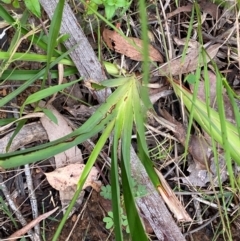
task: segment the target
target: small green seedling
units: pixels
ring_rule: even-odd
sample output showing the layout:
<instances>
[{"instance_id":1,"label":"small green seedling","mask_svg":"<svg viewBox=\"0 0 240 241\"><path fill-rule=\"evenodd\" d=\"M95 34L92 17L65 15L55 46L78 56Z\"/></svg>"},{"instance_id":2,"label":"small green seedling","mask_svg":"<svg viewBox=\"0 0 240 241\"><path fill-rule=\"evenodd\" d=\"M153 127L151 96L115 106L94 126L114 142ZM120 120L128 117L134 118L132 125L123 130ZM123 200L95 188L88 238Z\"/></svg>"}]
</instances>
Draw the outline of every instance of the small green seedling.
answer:
<instances>
[{"instance_id":1,"label":"small green seedling","mask_svg":"<svg viewBox=\"0 0 240 241\"><path fill-rule=\"evenodd\" d=\"M184 81L188 82L190 84L195 84L197 79L196 80L196 75L192 74L188 74L190 75L187 75Z\"/></svg>"},{"instance_id":2,"label":"small green seedling","mask_svg":"<svg viewBox=\"0 0 240 241\"><path fill-rule=\"evenodd\" d=\"M25 0L23 1L27 9L37 17L40 18L41 16L41 6L39 0ZM3 2L7 4L13 4L11 5L15 8L20 8L19 0L1 0L1 2Z\"/></svg>"},{"instance_id":3,"label":"small green seedling","mask_svg":"<svg viewBox=\"0 0 240 241\"><path fill-rule=\"evenodd\" d=\"M105 15L108 20L113 18L112 17L115 15L117 9L123 9L122 13L124 13L129 7L131 3L131 1L127 0L91 0L88 4L87 14L89 15L94 13L94 11L92 11L92 9L96 11L97 11L99 6L102 5L104 6L105 10Z\"/></svg>"},{"instance_id":4,"label":"small green seedling","mask_svg":"<svg viewBox=\"0 0 240 241\"><path fill-rule=\"evenodd\" d=\"M107 229L111 229L112 228L114 224L113 217L113 212L111 211L109 211L108 214L109 215L103 218L103 222L107 223L106 224L106 227Z\"/></svg>"},{"instance_id":5,"label":"small green seedling","mask_svg":"<svg viewBox=\"0 0 240 241\"><path fill-rule=\"evenodd\" d=\"M124 226L126 231L126 233L130 234L128 233L130 233L130 229L129 228L127 216L123 214L123 211L121 215L122 221L122 226Z\"/></svg>"},{"instance_id":6,"label":"small green seedling","mask_svg":"<svg viewBox=\"0 0 240 241\"><path fill-rule=\"evenodd\" d=\"M138 184L132 177L131 182L131 184L133 189L133 193L135 198L141 197L146 195L147 193L146 186ZM101 189L100 195L104 197L106 199L111 200L112 198L111 186L109 185L105 185L107 186L102 186ZM109 213L108 211L108 216L104 217L103 222L107 223L106 224L106 228L109 229L113 228L114 224L113 217L113 213L111 210ZM124 214L122 207L121 210L121 218L122 226L125 228L126 232L126 233L130 233L127 216L125 215Z\"/></svg>"},{"instance_id":7,"label":"small green seedling","mask_svg":"<svg viewBox=\"0 0 240 241\"><path fill-rule=\"evenodd\" d=\"M111 200L112 198L111 186L109 185L105 185L107 186L102 186L101 189L100 195L104 197L106 199Z\"/></svg>"},{"instance_id":8,"label":"small green seedling","mask_svg":"<svg viewBox=\"0 0 240 241\"><path fill-rule=\"evenodd\" d=\"M106 229L109 229L113 228L114 224L113 217L113 213L114 212L110 211L108 212L108 216L104 217L103 222L107 223L106 224ZM122 226L126 227L125 228L127 233L130 233L127 217L128 216L124 215L123 210L121 207L121 218Z\"/></svg>"},{"instance_id":9,"label":"small green seedling","mask_svg":"<svg viewBox=\"0 0 240 241\"><path fill-rule=\"evenodd\" d=\"M147 193L146 186L139 184L133 179L132 180L132 184L134 197L136 198L145 196Z\"/></svg>"},{"instance_id":10,"label":"small green seedling","mask_svg":"<svg viewBox=\"0 0 240 241\"><path fill-rule=\"evenodd\" d=\"M11 213L11 212L8 207L5 203L5 202L1 196L0 197L0 212L1 212L8 216L8 217L13 223L15 228L18 229L18 226L14 218Z\"/></svg>"}]
</instances>

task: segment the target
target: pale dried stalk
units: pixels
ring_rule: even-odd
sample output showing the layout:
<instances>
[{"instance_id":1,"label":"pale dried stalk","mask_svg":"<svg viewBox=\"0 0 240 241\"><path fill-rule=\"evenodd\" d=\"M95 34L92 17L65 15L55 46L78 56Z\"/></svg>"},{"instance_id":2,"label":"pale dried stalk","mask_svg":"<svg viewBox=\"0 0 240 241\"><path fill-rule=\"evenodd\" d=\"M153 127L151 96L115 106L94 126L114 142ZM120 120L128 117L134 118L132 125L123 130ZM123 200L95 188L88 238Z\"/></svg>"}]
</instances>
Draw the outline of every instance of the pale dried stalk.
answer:
<instances>
[{"instance_id":1,"label":"pale dried stalk","mask_svg":"<svg viewBox=\"0 0 240 241\"><path fill-rule=\"evenodd\" d=\"M25 164L27 165L24 165L24 169L26 178L26 181L28 189L29 197L31 205L32 210L32 214L33 218L34 219L38 217L38 209L37 200L35 195L35 191L33 185L32 177L31 174L29 164ZM34 226L35 233L34 234L34 241L41 241L40 234L40 228L39 224L38 224ZM17 119L19 119L19 115L18 113L14 113L14 117ZM21 186L23 186L23 184L22 175L20 174L21 175L17 177L21 177ZM25 146L21 147L21 150L26 149L23 147ZM12 89L13 91L13 88Z\"/></svg>"},{"instance_id":2,"label":"pale dried stalk","mask_svg":"<svg viewBox=\"0 0 240 241\"><path fill-rule=\"evenodd\" d=\"M13 212L16 216L23 227L27 225L27 223L25 219L22 215L20 211L19 211L11 197L11 196L6 186L3 182L3 178L1 174L0 176L0 188L4 194L5 197L9 205ZM36 240L34 238L34 236L35 236L32 230L29 229L28 232L32 241Z\"/></svg>"},{"instance_id":3,"label":"pale dried stalk","mask_svg":"<svg viewBox=\"0 0 240 241\"><path fill-rule=\"evenodd\" d=\"M41 117L43 117L45 114L41 112L42 113L38 113L38 112L36 113L31 113L24 116L20 118L19 118L16 120L0 128L0 132L8 129L9 128L15 123L21 120L26 119Z\"/></svg>"},{"instance_id":4,"label":"pale dried stalk","mask_svg":"<svg viewBox=\"0 0 240 241\"><path fill-rule=\"evenodd\" d=\"M29 197L31 205L32 211L32 215L33 219L37 219L38 217L38 208L37 199L36 197L34 188L31 174L29 166L29 164L26 164L24 167L24 168L26 179L29 195ZM40 227L38 222L34 227L36 239L36 241L40 241Z\"/></svg>"},{"instance_id":5,"label":"pale dried stalk","mask_svg":"<svg viewBox=\"0 0 240 241\"><path fill-rule=\"evenodd\" d=\"M175 215L178 220L178 221L187 222L191 222L192 220L191 218L186 211L172 190L169 186L162 174L155 168L155 170L161 182L162 186L163 187L158 187L158 189L165 202L169 208Z\"/></svg>"}]
</instances>

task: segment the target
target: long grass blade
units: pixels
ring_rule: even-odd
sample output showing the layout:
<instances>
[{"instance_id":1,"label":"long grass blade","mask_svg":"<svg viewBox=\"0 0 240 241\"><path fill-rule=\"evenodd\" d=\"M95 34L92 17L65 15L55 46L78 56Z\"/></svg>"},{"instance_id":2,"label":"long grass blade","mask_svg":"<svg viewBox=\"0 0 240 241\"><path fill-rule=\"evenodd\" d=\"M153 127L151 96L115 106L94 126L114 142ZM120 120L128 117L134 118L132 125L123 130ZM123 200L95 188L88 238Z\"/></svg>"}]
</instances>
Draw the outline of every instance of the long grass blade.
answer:
<instances>
[{"instance_id":1,"label":"long grass blade","mask_svg":"<svg viewBox=\"0 0 240 241\"><path fill-rule=\"evenodd\" d=\"M116 90L113 94L109 96L105 103L101 106L98 109L82 126L68 135L55 141L38 146L19 151L12 153L4 154L0 154L0 166L7 168L20 165L20 163L31 163L54 155L82 142L83 141L89 138L93 135L101 131L107 123L113 119L117 112L115 106L126 94L129 89L129 83L127 83L119 87Z\"/></svg>"},{"instance_id":2,"label":"long grass blade","mask_svg":"<svg viewBox=\"0 0 240 241\"><path fill-rule=\"evenodd\" d=\"M59 33L61 25L62 19L63 10L64 6L65 0L59 0L57 4L56 8L54 12L50 26L48 38L47 51L47 64L46 68L45 77L43 80L42 85L42 89L45 85L45 81L47 77L48 72L50 68L51 58L53 56L54 50L56 46Z\"/></svg>"},{"instance_id":3,"label":"long grass blade","mask_svg":"<svg viewBox=\"0 0 240 241\"><path fill-rule=\"evenodd\" d=\"M90 156L82 173L77 186L77 190L74 196L59 225L52 240L53 241L57 241L62 229L63 229L65 223L79 195L82 190L82 188L90 172L90 171L94 164L97 158L103 147L110 135L114 125L115 121L116 120L112 120L103 132L97 143Z\"/></svg>"},{"instance_id":4,"label":"long grass blade","mask_svg":"<svg viewBox=\"0 0 240 241\"><path fill-rule=\"evenodd\" d=\"M175 92L178 96L182 96L183 100L184 98L184 103L189 111L191 110L193 104L194 106L194 118L208 134L212 134L215 140L222 145L223 145L222 135L221 130L221 126L219 114L214 110L210 107L210 113L211 119L208 117L206 104L199 100L196 100L195 103L192 101L192 94L187 91L184 87L180 86L177 82L173 82ZM227 136L229 136L228 141L228 145L231 157L232 157L235 162L239 165L240 165L240 139L239 137L237 128L229 122L230 121L225 120ZM212 132L209 131L211 130Z\"/></svg>"},{"instance_id":5,"label":"long grass blade","mask_svg":"<svg viewBox=\"0 0 240 241\"><path fill-rule=\"evenodd\" d=\"M27 98L23 104L20 109L20 114L22 114L25 106L41 100L54 94L57 92L62 90L72 85L73 85L81 80L82 79L80 79L67 83L63 84L49 87L49 88L44 89L34 93L28 97Z\"/></svg>"},{"instance_id":6,"label":"long grass blade","mask_svg":"<svg viewBox=\"0 0 240 241\"><path fill-rule=\"evenodd\" d=\"M130 158L130 151L132 131L134 117L133 114L134 112L132 103L136 100L133 98L132 89L138 87L134 84L135 80L133 80L132 88L128 96L125 100L124 111L120 114L124 115L124 119L121 140L121 150L122 148L121 157L121 165L122 181L124 201L128 222L130 233L132 240L148 240L146 235L138 212L136 207L131 183L132 183L131 173Z\"/></svg>"},{"instance_id":7,"label":"long grass blade","mask_svg":"<svg viewBox=\"0 0 240 241\"><path fill-rule=\"evenodd\" d=\"M10 57L10 56L12 57L12 61L16 61L21 59L23 61L40 62L47 62L47 55L36 54L32 53L13 53L15 54L8 52L0 52L0 59L4 60L8 60ZM74 63L70 60L62 58L59 61L59 63L61 63L65 65L74 66ZM50 62L52 62L56 60L57 58L55 57L51 57ZM65 57L67 56L66 54Z\"/></svg>"},{"instance_id":8,"label":"long grass blade","mask_svg":"<svg viewBox=\"0 0 240 241\"><path fill-rule=\"evenodd\" d=\"M136 126L137 134L138 155L146 170L154 186L157 187L161 185L158 177L153 167L152 162L149 157L148 148L145 137L144 117L146 116L146 110L141 105L141 101L138 90L137 86L137 82L135 82L136 86L132 88L132 99L133 97L132 106L134 114L134 122Z\"/></svg>"},{"instance_id":9,"label":"long grass blade","mask_svg":"<svg viewBox=\"0 0 240 241\"><path fill-rule=\"evenodd\" d=\"M119 123L119 120L116 120L116 125L114 129L114 134L112 147L111 160L112 158L111 165L111 174L112 204L113 213L114 229L116 241L123 241L122 228L121 214L120 191L119 177L118 170L118 148L121 132L121 127L122 123Z\"/></svg>"},{"instance_id":10,"label":"long grass blade","mask_svg":"<svg viewBox=\"0 0 240 241\"><path fill-rule=\"evenodd\" d=\"M29 79L33 77L37 74L38 74L39 70L24 70L8 69L7 71L6 69L0 78L0 80L5 80L24 81L24 82ZM66 77L77 73L77 69L74 67L66 67L65 69L64 67L64 72L63 76ZM58 76L58 70L50 70L50 74L51 78L57 78ZM42 79L44 77L42 76L38 79ZM58 62L61 63L61 62L62 61Z\"/></svg>"},{"instance_id":11,"label":"long grass blade","mask_svg":"<svg viewBox=\"0 0 240 241\"><path fill-rule=\"evenodd\" d=\"M2 107L10 101L15 97L25 90L28 86L34 83L34 81L35 81L40 78L45 74L46 70L45 68L40 71L33 77L24 83L17 89L12 92L5 97L0 100L0 107ZM54 61L50 64L50 68L57 64L61 60L69 54L72 50L73 49L71 49L64 53Z\"/></svg>"},{"instance_id":12,"label":"long grass blade","mask_svg":"<svg viewBox=\"0 0 240 241\"><path fill-rule=\"evenodd\" d=\"M143 241L147 241L148 239L147 237L137 210L132 190L130 183L131 183L131 179L130 178L127 174L128 170L126 169L125 162L130 162L130 157L129 159L124 161L122 159L121 163L122 181L124 198L124 202L129 226L131 238L132 241L139 241L139 240Z\"/></svg>"}]
</instances>

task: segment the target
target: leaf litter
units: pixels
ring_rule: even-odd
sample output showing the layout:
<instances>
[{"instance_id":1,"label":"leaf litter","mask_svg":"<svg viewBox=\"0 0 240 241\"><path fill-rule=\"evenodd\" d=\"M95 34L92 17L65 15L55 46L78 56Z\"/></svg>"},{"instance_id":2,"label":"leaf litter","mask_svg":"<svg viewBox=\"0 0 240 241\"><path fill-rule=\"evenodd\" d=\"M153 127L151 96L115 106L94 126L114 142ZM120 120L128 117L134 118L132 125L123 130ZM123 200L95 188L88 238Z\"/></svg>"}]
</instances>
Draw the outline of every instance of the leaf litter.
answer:
<instances>
[{"instance_id":1,"label":"leaf litter","mask_svg":"<svg viewBox=\"0 0 240 241\"><path fill-rule=\"evenodd\" d=\"M199 5L202 12L202 28L205 46L205 50L208 55L207 61L209 64L209 69L208 73L210 81L210 105L217 110L216 101L216 77L210 62L212 60L216 61L221 69L226 68L230 71L237 65L238 58L235 51L231 47L231 43L236 47L237 39L233 37L236 32L236 27L232 25L234 17L233 11L228 10L219 5L206 1L199 1ZM150 59L161 64L153 74L157 76L162 83L169 88L164 79L165 76L179 76L195 72L197 68L202 66L199 44L194 37L190 40L189 48L185 57L183 59L181 45L185 45L186 40L185 36L178 33L186 31L183 22L188 22L186 15L192 11L193 4L185 3L172 11L173 7L166 10L168 20L174 20L177 27L181 26L176 33L173 30L172 39L175 41L171 43L175 52L173 59L166 61L165 56L161 54L157 49L150 45ZM191 133L191 138L188 147L188 152L193 159L187 161L187 175L174 176L167 180L173 180L183 187L187 190L201 187L200 191L203 193L211 181L217 188L218 184L216 175L217 171L210 148L211 148L208 142L209 138L203 131L200 136L195 133ZM53 187L61 191L68 190L75 190L79 178L84 165L76 162L83 162L82 154L79 148L71 149L71 153L63 153L62 157L56 155L55 160L57 169L52 172L44 172ZM120 34L105 28L103 32L103 39L110 50L114 53L118 53L125 56L134 61L142 61L141 49L143 45L142 40L137 37L129 37L123 38ZM165 111L161 112L162 116L176 125L176 133L165 130L169 134L173 133L180 143L185 147L186 135L186 127L182 116L177 115L174 105L166 101L177 101L161 97L160 101L155 101L155 105L166 106L171 106L171 111L167 115ZM45 121L50 123L44 124L50 140L54 140L72 132L68 122L62 122L63 115L50 106L48 107L57 117L59 124L54 124L46 117ZM233 112L226 91L223 91L226 115L231 122L235 123ZM219 161L221 173L220 179L224 182L228 180L228 176L226 170L224 156L219 148ZM205 101L205 88L203 77L199 84L198 94L197 98ZM92 170L93 173L86 187L93 185L97 179L98 170L94 167ZM76 110L69 106L64 108L70 112L73 112L76 120L81 113L76 114ZM226 52L226 43L229 43L229 53ZM167 153L170 155L170 161L175 158L171 153ZM220 32L220 27L224 27L226 31ZM157 31L153 28L152 32L157 36ZM233 80L237 83L237 73ZM193 90L193 85L189 84L190 90ZM213 21L214 25L211 25L209 18ZM179 165L184 171L184 165ZM153 141L149 141L149 145L152 145ZM74 161L73 165L69 160ZM206 159L209 166L206 165ZM127 61L123 64L130 63ZM220 66L221 60L223 64ZM206 169L210 168L210 172ZM193 240L201 240L196 238ZM175 115L176 119L172 116ZM163 145L163 148L167 147Z\"/></svg>"}]
</instances>

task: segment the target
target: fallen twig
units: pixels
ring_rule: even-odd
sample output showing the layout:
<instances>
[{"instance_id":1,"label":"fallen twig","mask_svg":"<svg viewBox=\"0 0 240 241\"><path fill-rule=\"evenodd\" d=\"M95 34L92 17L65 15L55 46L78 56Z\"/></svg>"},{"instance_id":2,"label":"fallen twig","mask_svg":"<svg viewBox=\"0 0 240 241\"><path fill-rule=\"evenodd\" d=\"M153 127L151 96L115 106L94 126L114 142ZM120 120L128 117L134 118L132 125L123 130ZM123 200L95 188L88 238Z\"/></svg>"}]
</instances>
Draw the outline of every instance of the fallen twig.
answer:
<instances>
[{"instance_id":1,"label":"fallen twig","mask_svg":"<svg viewBox=\"0 0 240 241\"><path fill-rule=\"evenodd\" d=\"M9 239L13 240L17 240L17 238L19 238L31 229L40 222L48 217L55 212L58 208L57 206L56 208L50 211L39 216L35 219L31 221L31 222L21 229L17 231L10 236L9 235Z\"/></svg>"}]
</instances>

